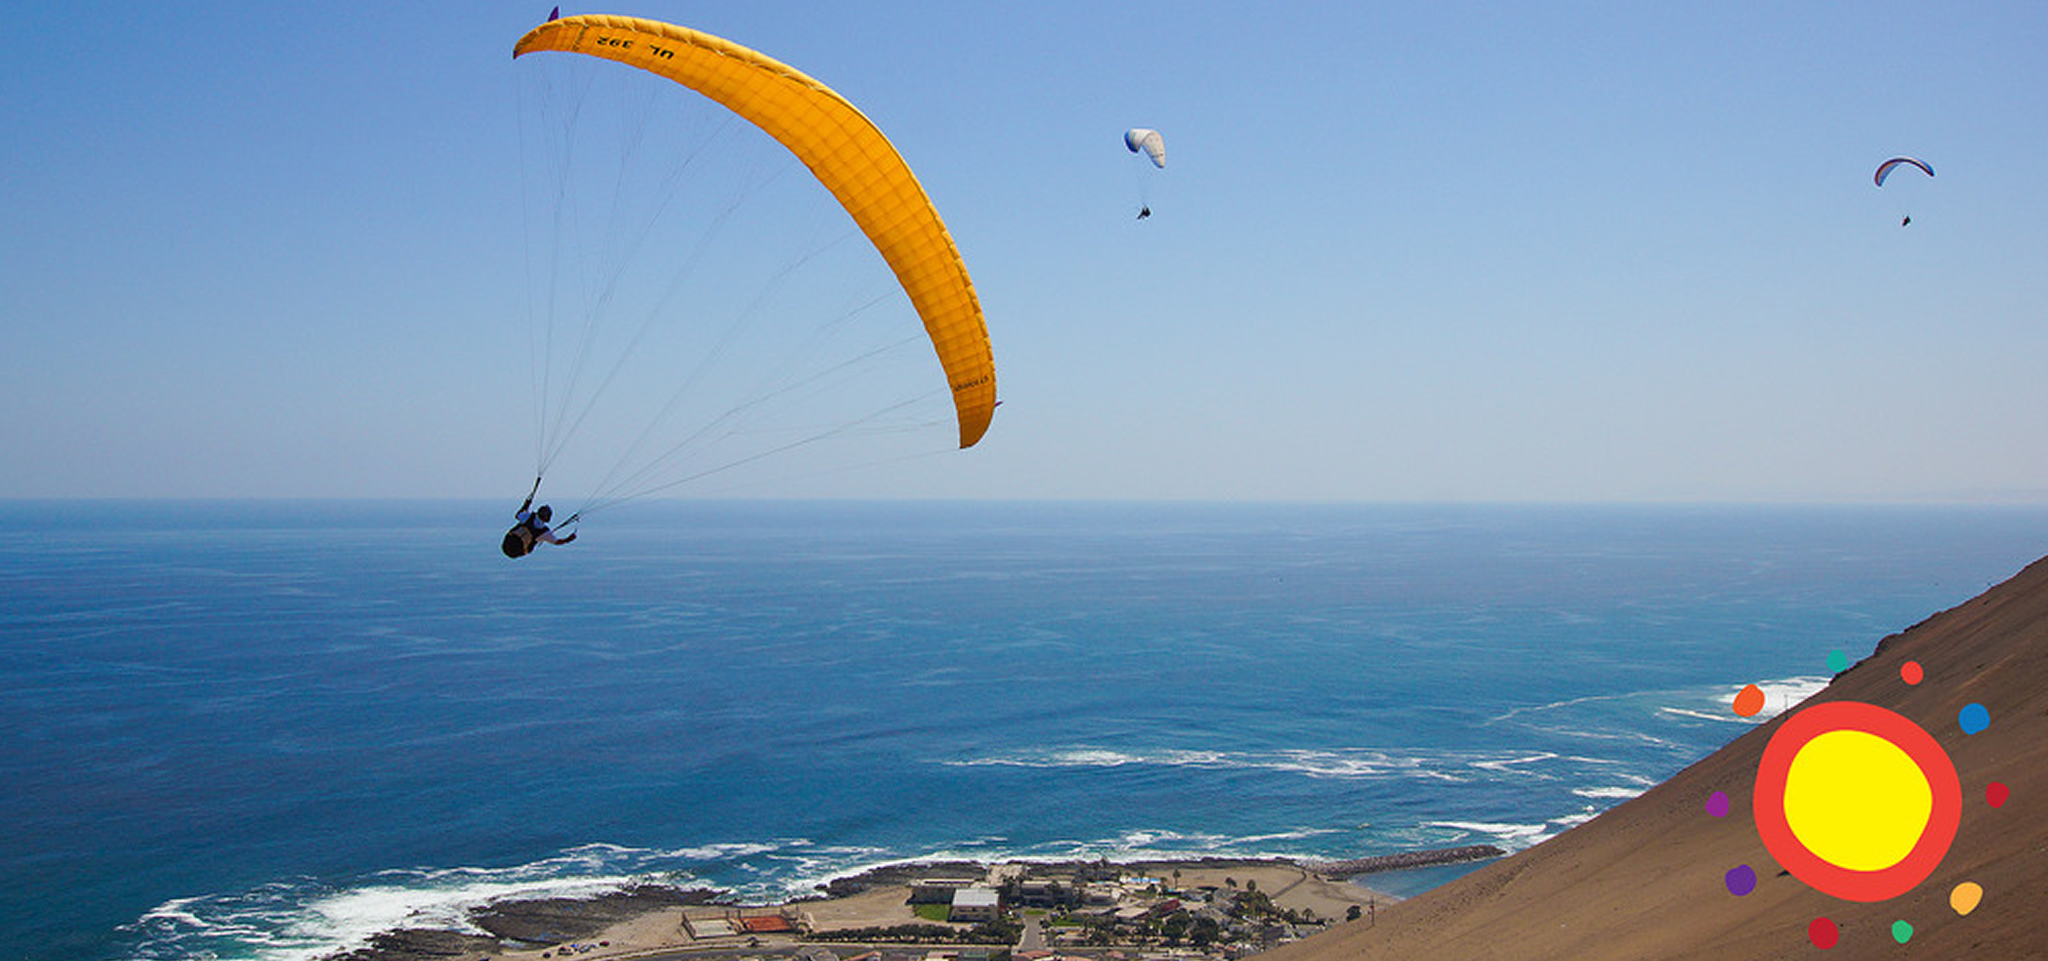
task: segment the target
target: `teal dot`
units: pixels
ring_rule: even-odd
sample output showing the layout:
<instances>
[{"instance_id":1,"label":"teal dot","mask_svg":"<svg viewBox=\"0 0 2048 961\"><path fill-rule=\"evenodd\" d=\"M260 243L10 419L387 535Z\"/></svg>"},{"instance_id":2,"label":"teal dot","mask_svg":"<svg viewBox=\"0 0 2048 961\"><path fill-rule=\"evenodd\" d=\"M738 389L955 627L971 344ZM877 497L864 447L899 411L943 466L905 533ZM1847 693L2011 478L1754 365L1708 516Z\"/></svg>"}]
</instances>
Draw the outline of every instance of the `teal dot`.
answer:
<instances>
[{"instance_id":1,"label":"teal dot","mask_svg":"<svg viewBox=\"0 0 2048 961\"><path fill-rule=\"evenodd\" d=\"M1988 711L1984 706L1978 703L1971 703L1962 708L1957 717L1962 730L1966 734L1973 735L1986 729L1990 722Z\"/></svg>"},{"instance_id":2,"label":"teal dot","mask_svg":"<svg viewBox=\"0 0 2048 961\"><path fill-rule=\"evenodd\" d=\"M1828 652L1826 663L1830 671L1837 674L1847 670L1849 664L1845 653L1839 649Z\"/></svg>"},{"instance_id":3,"label":"teal dot","mask_svg":"<svg viewBox=\"0 0 2048 961\"><path fill-rule=\"evenodd\" d=\"M1897 920L1892 926L1892 935L1899 944L1906 944L1914 934L1912 924L1904 920Z\"/></svg>"}]
</instances>

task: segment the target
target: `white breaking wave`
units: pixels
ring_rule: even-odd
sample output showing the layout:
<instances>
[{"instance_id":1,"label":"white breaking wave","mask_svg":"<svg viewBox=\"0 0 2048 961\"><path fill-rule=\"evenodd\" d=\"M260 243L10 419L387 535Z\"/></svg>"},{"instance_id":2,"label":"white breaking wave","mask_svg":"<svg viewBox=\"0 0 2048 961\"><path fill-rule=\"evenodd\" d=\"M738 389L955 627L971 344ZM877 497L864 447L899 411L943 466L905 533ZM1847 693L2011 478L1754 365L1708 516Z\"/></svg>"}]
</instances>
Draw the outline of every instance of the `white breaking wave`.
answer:
<instances>
[{"instance_id":1,"label":"white breaking wave","mask_svg":"<svg viewBox=\"0 0 2048 961\"><path fill-rule=\"evenodd\" d=\"M1766 699L1765 710L1758 715L1758 719L1768 719L1789 710L1826 688L1832 681L1832 677L1818 676L1805 676L1758 682L1758 687L1764 692ZM1731 704L1734 694L1730 693L1728 697Z\"/></svg>"},{"instance_id":2,"label":"white breaking wave","mask_svg":"<svg viewBox=\"0 0 2048 961\"><path fill-rule=\"evenodd\" d=\"M1767 721L1823 689L1831 679L1826 677L1802 676L1755 682L1765 695L1765 709L1756 716L1745 718L1735 714L1731 705L1744 684L1588 696L1511 709L1488 719L1486 724L1512 723L1551 735L1584 740L1645 743L1660 747L1678 746L1644 721L1662 719L1711 722L1750 726ZM1603 716L1611 719L1611 725L1595 725L1588 722ZM1598 707L1602 710L1589 714L1587 707Z\"/></svg>"},{"instance_id":3,"label":"white breaking wave","mask_svg":"<svg viewBox=\"0 0 2048 961\"><path fill-rule=\"evenodd\" d=\"M1587 704L1619 700L1633 695L1599 695L1568 699L1544 704L1515 708L1487 720L1488 724L1511 720L1527 714L1553 711Z\"/></svg>"},{"instance_id":4,"label":"white breaking wave","mask_svg":"<svg viewBox=\"0 0 2048 961\"><path fill-rule=\"evenodd\" d=\"M1425 827L1439 828L1457 832L1466 837L1479 835L1508 842L1517 847L1525 846L1544 836L1549 829L1549 822L1534 825L1524 824L1448 821L1431 821L1423 823Z\"/></svg>"},{"instance_id":5,"label":"white breaking wave","mask_svg":"<svg viewBox=\"0 0 2048 961\"><path fill-rule=\"evenodd\" d=\"M1749 724L1755 719L1738 717L1731 712L1722 712L1704 711L1675 707L1664 707L1659 710L1665 714L1680 717L1684 717L1715 722Z\"/></svg>"},{"instance_id":6,"label":"white breaking wave","mask_svg":"<svg viewBox=\"0 0 2048 961\"><path fill-rule=\"evenodd\" d=\"M554 897L587 898L625 889L650 879L621 875L522 879L533 865L497 871L464 868L422 873L390 872L382 880L337 890L314 885L273 885L240 895L175 899L145 914L137 925L149 938L144 955L190 957L244 956L256 961L310 961L368 945L373 935L405 927L483 933L468 923L468 912L498 901Z\"/></svg>"},{"instance_id":7,"label":"white breaking wave","mask_svg":"<svg viewBox=\"0 0 2048 961\"><path fill-rule=\"evenodd\" d=\"M261 961L310 961L365 946L377 933L407 928L482 933L469 922L471 912L498 902L550 898L592 898L650 883L680 886L711 885L697 877L691 868L778 857L808 847L808 841L778 841L704 845L670 850L648 850L608 844L583 845L534 862L498 868L472 867L385 871L352 884L330 884L307 880L277 883L240 893L172 899L153 909L128 927L143 939L138 954L146 958L232 957ZM849 849L819 849L808 856L858 856ZM786 894L783 883L775 881L758 893Z\"/></svg>"},{"instance_id":8,"label":"white breaking wave","mask_svg":"<svg viewBox=\"0 0 2048 961\"><path fill-rule=\"evenodd\" d=\"M1577 814L1553 818L1549 823L1561 827L1558 833L1592 820L1598 816L1600 812L1589 810ZM1538 840L1546 840L1555 834L1546 834Z\"/></svg>"},{"instance_id":9,"label":"white breaking wave","mask_svg":"<svg viewBox=\"0 0 2048 961\"><path fill-rule=\"evenodd\" d=\"M1559 755L1545 752L1537 754L1512 758L1472 762L1472 767L1497 773L1529 773L1524 768L1544 762L1557 759Z\"/></svg>"},{"instance_id":10,"label":"white breaking wave","mask_svg":"<svg viewBox=\"0 0 2048 961\"><path fill-rule=\"evenodd\" d=\"M993 757L940 762L950 766L1007 766L1033 768L1117 767L1135 765L1214 767L1231 766L1225 754L1208 751L1170 750L1149 754L1142 754L1095 747L1072 747L1047 750L1041 753L1024 753Z\"/></svg>"},{"instance_id":11,"label":"white breaking wave","mask_svg":"<svg viewBox=\"0 0 2048 961\"><path fill-rule=\"evenodd\" d=\"M1427 821L1421 827L1449 834L1437 834L1429 839L1435 843L1492 843L1510 851L1518 851L1532 847L1599 816L1603 809L1588 807L1579 812L1553 817L1539 824L1456 821ZM1612 789L1593 789L1600 799L1621 798L1624 792L1631 798L1638 792L1616 788Z\"/></svg>"},{"instance_id":12,"label":"white breaking wave","mask_svg":"<svg viewBox=\"0 0 2048 961\"><path fill-rule=\"evenodd\" d=\"M1716 722L1752 726L1763 723L1796 706L1826 687L1832 678L1813 676L1804 676L1757 682L1756 686L1765 694L1764 708L1752 717L1742 717L1733 712L1733 702L1745 685L1731 685L1713 688L1702 700L1706 703L1693 703L1663 706L1660 710L1664 715Z\"/></svg>"},{"instance_id":13,"label":"white breaking wave","mask_svg":"<svg viewBox=\"0 0 2048 961\"><path fill-rule=\"evenodd\" d=\"M1636 787L1598 787L1594 788L1574 788L1572 794L1591 799L1620 800L1631 799L1641 794L1644 789Z\"/></svg>"}]
</instances>

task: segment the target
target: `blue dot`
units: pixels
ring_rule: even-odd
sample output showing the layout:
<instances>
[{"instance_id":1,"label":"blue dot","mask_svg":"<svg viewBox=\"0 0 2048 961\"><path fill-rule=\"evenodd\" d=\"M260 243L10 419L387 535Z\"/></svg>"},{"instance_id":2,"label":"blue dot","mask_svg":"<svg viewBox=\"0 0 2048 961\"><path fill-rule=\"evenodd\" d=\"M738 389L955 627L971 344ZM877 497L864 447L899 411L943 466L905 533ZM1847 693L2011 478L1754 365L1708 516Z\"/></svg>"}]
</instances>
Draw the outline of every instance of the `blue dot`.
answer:
<instances>
[{"instance_id":1,"label":"blue dot","mask_svg":"<svg viewBox=\"0 0 2048 961\"><path fill-rule=\"evenodd\" d=\"M1973 735L1987 729L1990 722L1988 710L1982 705L1978 703L1971 703L1962 708L1958 716L1959 724L1965 734Z\"/></svg>"}]
</instances>

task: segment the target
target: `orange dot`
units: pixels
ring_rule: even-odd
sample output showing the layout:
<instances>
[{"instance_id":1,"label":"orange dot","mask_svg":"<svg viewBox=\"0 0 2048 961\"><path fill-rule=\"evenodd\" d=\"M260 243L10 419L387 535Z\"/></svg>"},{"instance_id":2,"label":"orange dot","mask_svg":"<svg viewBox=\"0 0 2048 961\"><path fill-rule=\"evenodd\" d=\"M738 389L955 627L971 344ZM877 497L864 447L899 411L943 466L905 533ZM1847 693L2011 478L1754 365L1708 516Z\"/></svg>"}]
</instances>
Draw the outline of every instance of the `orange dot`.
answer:
<instances>
[{"instance_id":1,"label":"orange dot","mask_svg":"<svg viewBox=\"0 0 2048 961\"><path fill-rule=\"evenodd\" d=\"M1909 685L1916 685L1924 679L1924 672L1921 665L1916 661L1909 660L1903 663L1900 670L1902 680Z\"/></svg>"},{"instance_id":2,"label":"orange dot","mask_svg":"<svg viewBox=\"0 0 2048 961\"><path fill-rule=\"evenodd\" d=\"M1736 696L1733 703L1733 712L1742 717L1752 717L1764 709L1766 699L1763 691L1756 684L1748 684Z\"/></svg>"},{"instance_id":3,"label":"orange dot","mask_svg":"<svg viewBox=\"0 0 2048 961\"><path fill-rule=\"evenodd\" d=\"M1982 901L1984 891L1981 886L1975 882L1965 881L1955 887L1951 892L1950 901L1952 907L1960 916L1966 916L1976 909Z\"/></svg>"}]
</instances>

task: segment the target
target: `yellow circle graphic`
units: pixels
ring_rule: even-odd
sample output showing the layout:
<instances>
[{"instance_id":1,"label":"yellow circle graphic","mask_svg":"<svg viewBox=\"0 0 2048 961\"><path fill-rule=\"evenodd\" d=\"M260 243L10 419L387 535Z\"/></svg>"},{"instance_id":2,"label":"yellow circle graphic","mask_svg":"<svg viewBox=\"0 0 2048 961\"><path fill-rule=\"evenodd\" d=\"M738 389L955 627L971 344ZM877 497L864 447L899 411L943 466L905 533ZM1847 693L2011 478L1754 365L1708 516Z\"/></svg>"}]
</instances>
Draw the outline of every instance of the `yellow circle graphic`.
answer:
<instances>
[{"instance_id":1,"label":"yellow circle graphic","mask_svg":"<svg viewBox=\"0 0 2048 961\"><path fill-rule=\"evenodd\" d=\"M1784 793L1784 812L1789 828L1800 843L1825 862L1853 871L1880 871L1896 865L1910 854L1928 826L1933 809L1933 789L1926 774L1902 748L1881 737L1861 730L1837 730L1819 734L1798 750L1788 769Z\"/></svg>"}]
</instances>

